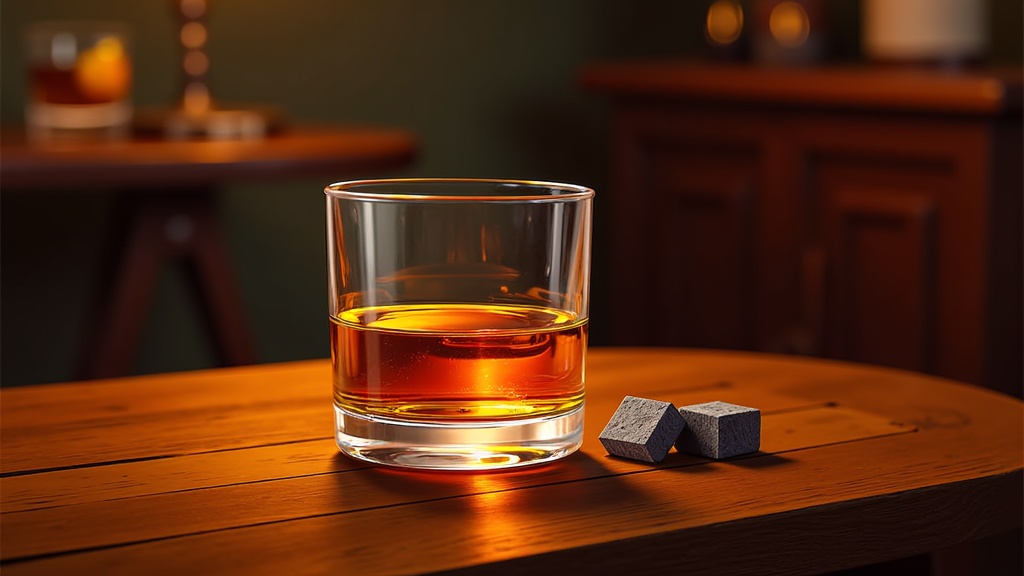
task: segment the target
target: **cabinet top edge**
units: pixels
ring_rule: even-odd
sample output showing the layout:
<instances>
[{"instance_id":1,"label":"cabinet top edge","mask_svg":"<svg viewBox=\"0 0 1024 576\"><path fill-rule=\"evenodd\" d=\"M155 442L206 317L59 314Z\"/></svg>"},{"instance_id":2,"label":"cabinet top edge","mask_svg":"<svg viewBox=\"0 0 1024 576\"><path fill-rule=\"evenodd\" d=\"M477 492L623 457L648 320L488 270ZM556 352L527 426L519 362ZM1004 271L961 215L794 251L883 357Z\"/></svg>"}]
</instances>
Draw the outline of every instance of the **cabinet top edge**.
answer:
<instances>
[{"instance_id":1,"label":"cabinet top edge","mask_svg":"<svg viewBox=\"0 0 1024 576\"><path fill-rule=\"evenodd\" d=\"M937 113L993 115L1008 112L1019 112L1022 108L1024 73L1017 68L945 70L939 69L868 65L797 67L718 63L683 60L601 61L587 65L580 71L579 82L584 89L619 97L646 97L692 99L724 99L752 103L837 106L846 108L903 110Z\"/></svg>"}]
</instances>

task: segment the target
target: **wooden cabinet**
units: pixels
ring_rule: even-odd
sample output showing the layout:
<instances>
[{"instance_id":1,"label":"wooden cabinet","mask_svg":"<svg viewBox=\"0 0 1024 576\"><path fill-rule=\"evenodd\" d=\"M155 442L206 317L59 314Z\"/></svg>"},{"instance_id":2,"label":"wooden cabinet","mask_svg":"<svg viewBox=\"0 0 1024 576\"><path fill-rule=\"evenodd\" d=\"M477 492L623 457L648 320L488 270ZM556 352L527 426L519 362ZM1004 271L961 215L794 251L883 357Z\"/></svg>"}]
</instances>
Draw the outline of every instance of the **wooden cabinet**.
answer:
<instances>
[{"instance_id":1,"label":"wooden cabinet","mask_svg":"<svg viewBox=\"0 0 1024 576\"><path fill-rule=\"evenodd\" d=\"M612 185L606 207L610 241L607 294L615 344L676 345L807 354L898 367L985 385L1020 396L1022 351L1021 72L960 74L890 69L779 69L663 62L599 64L586 68L581 79L586 88L610 96L612 115Z\"/></svg>"}]
</instances>

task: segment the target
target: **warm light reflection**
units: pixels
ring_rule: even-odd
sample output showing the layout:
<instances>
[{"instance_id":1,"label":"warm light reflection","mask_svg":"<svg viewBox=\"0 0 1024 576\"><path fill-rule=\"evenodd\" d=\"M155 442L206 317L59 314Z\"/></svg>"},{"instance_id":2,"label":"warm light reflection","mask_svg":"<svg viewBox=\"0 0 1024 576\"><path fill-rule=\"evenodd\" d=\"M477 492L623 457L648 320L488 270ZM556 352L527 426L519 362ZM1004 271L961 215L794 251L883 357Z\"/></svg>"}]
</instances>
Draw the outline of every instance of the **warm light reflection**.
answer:
<instances>
[{"instance_id":1,"label":"warm light reflection","mask_svg":"<svg viewBox=\"0 0 1024 576\"><path fill-rule=\"evenodd\" d=\"M706 32L711 41L720 45L730 44L738 39L742 31L743 23L743 9L736 0L716 0L708 9L706 24Z\"/></svg>"},{"instance_id":2,"label":"warm light reflection","mask_svg":"<svg viewBox=\"0 0 1024 576\"><path fill-rule=\"evenodd\" d=\"M521 536L520 529L513 520L517 517L516 510L522 509L521 503L516 503L522 496L521 491L509 490L510 483L506 481L504 475L494 476L481 474L469 477L473 496L467 499L470 504L473 516L469 528L475 537L463 540L478 545L486 544L486 549L478 551L483 555L492 556L503 549L509 550L513 548ZM507 543L503 547L500 543Z\"/></svg>"},{"instance_id":3,"label":"warm light reflection","mask_svg":"<svg viewBox=\"0 0 1024 576\"><path fill-rule=\"evenodd\" d=\"M207 40L207 29L202 23L195 21L184 23L181 29L180 34L180 41L186 48L193 49L197 49L203 46Z\"/></svg>"},{"instance_id":4,"label":"warm light reflection","mask_svg":"<svg viewBox=\"0 0 1024 576\"><path fill-rule=\"evenodd\" d=\"M795 48L804 44L809 36L810 22L807 12L800 4L792 1L786 1L780 3L773 8L769 18L769 29L772 35L780 45L791 48Z\"/></svg>"}]
</instances>

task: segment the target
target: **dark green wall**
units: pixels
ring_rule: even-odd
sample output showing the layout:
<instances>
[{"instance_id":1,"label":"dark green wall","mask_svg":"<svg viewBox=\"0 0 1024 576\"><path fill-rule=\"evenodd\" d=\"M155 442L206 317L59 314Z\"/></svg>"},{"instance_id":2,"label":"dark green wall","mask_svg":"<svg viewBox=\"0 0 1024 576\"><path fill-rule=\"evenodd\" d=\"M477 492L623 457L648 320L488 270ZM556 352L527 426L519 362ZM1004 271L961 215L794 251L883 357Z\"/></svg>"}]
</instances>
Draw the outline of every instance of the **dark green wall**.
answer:
<instances>
[{"instance_id":1,"label":"dark green wall","mask_svg":"<svg viewBox=\"0 0 1024 576\"><path fill-rule=\"evenodd\" d=\"M415 165L401 172L338 175L342 177L411 176L479 176L562 180L594 186L598 191L592 330L596 344L603 338L601 279L613 271L605 270L602 247L612 240L602 234L603 204L600 199L607 182L606 105L600 97L582 92L574 82L578 69L590 60L619 57L692 55L701 51L704 0L649 1L601 0L373 0L213 0L210 17L211 88L219 101L270 103L283 107L295 120L389 125L410 129L420 137L423 152ZM4 190L0 198L0 336L3 385L70 379L88 305L96 295L96 269L102 253L101 237L111 217L109 194L60 190L28 194ZM245 301L263 361L280 361L327 356L325 269L322 188L329 178L230 187L223 194L224 217ZM0 119L5 125L21 121L24 87L20 33L30 21L60 19L116 19L135 28L135 102L141 106L171 103L177 92L175 21L169 0L0 0ZM213 362L179 272L169 269L162 280L136 368L142 373L206 367ZM993 0L995 59L1020 62L1020 0ZM833 0L835 60L856 60L857 0Z\"/></svg>"}]
</instances>

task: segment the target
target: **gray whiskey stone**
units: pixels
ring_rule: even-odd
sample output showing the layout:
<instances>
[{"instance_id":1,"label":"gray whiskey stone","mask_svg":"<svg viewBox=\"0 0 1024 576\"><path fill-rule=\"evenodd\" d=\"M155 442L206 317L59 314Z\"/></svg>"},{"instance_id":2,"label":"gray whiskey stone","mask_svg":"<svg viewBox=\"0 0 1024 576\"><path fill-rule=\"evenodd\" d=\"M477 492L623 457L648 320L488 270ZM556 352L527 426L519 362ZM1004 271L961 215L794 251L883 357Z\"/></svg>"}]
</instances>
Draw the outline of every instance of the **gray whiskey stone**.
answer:
<instances>
[{"instance_id":1,"label":"gray whiskey stone","mask_svg":"<svg viewBox=\"0 0 1024 576\"><path fill-rule=\"evenodd\" d=\"M716 459L722 459L758 451L760 444L760 431L761 415L758 409L717 401L683 407L678 410L686 423L687 431L679 437L675 444L678 451Z\"/></svg>"},{"instance_id":2,"label":"gray whiskey stone","mask_svg":"<svg viewBox=\"0 0 1024 576\"><path fill-rule=\"evenodd\" d=\"M626 396L621 403L599 436L601 442L610 455L653 463L662 461L685 427L685 422L679 412L671 403L630 396Z\"/></svg>"}]
</instances>

